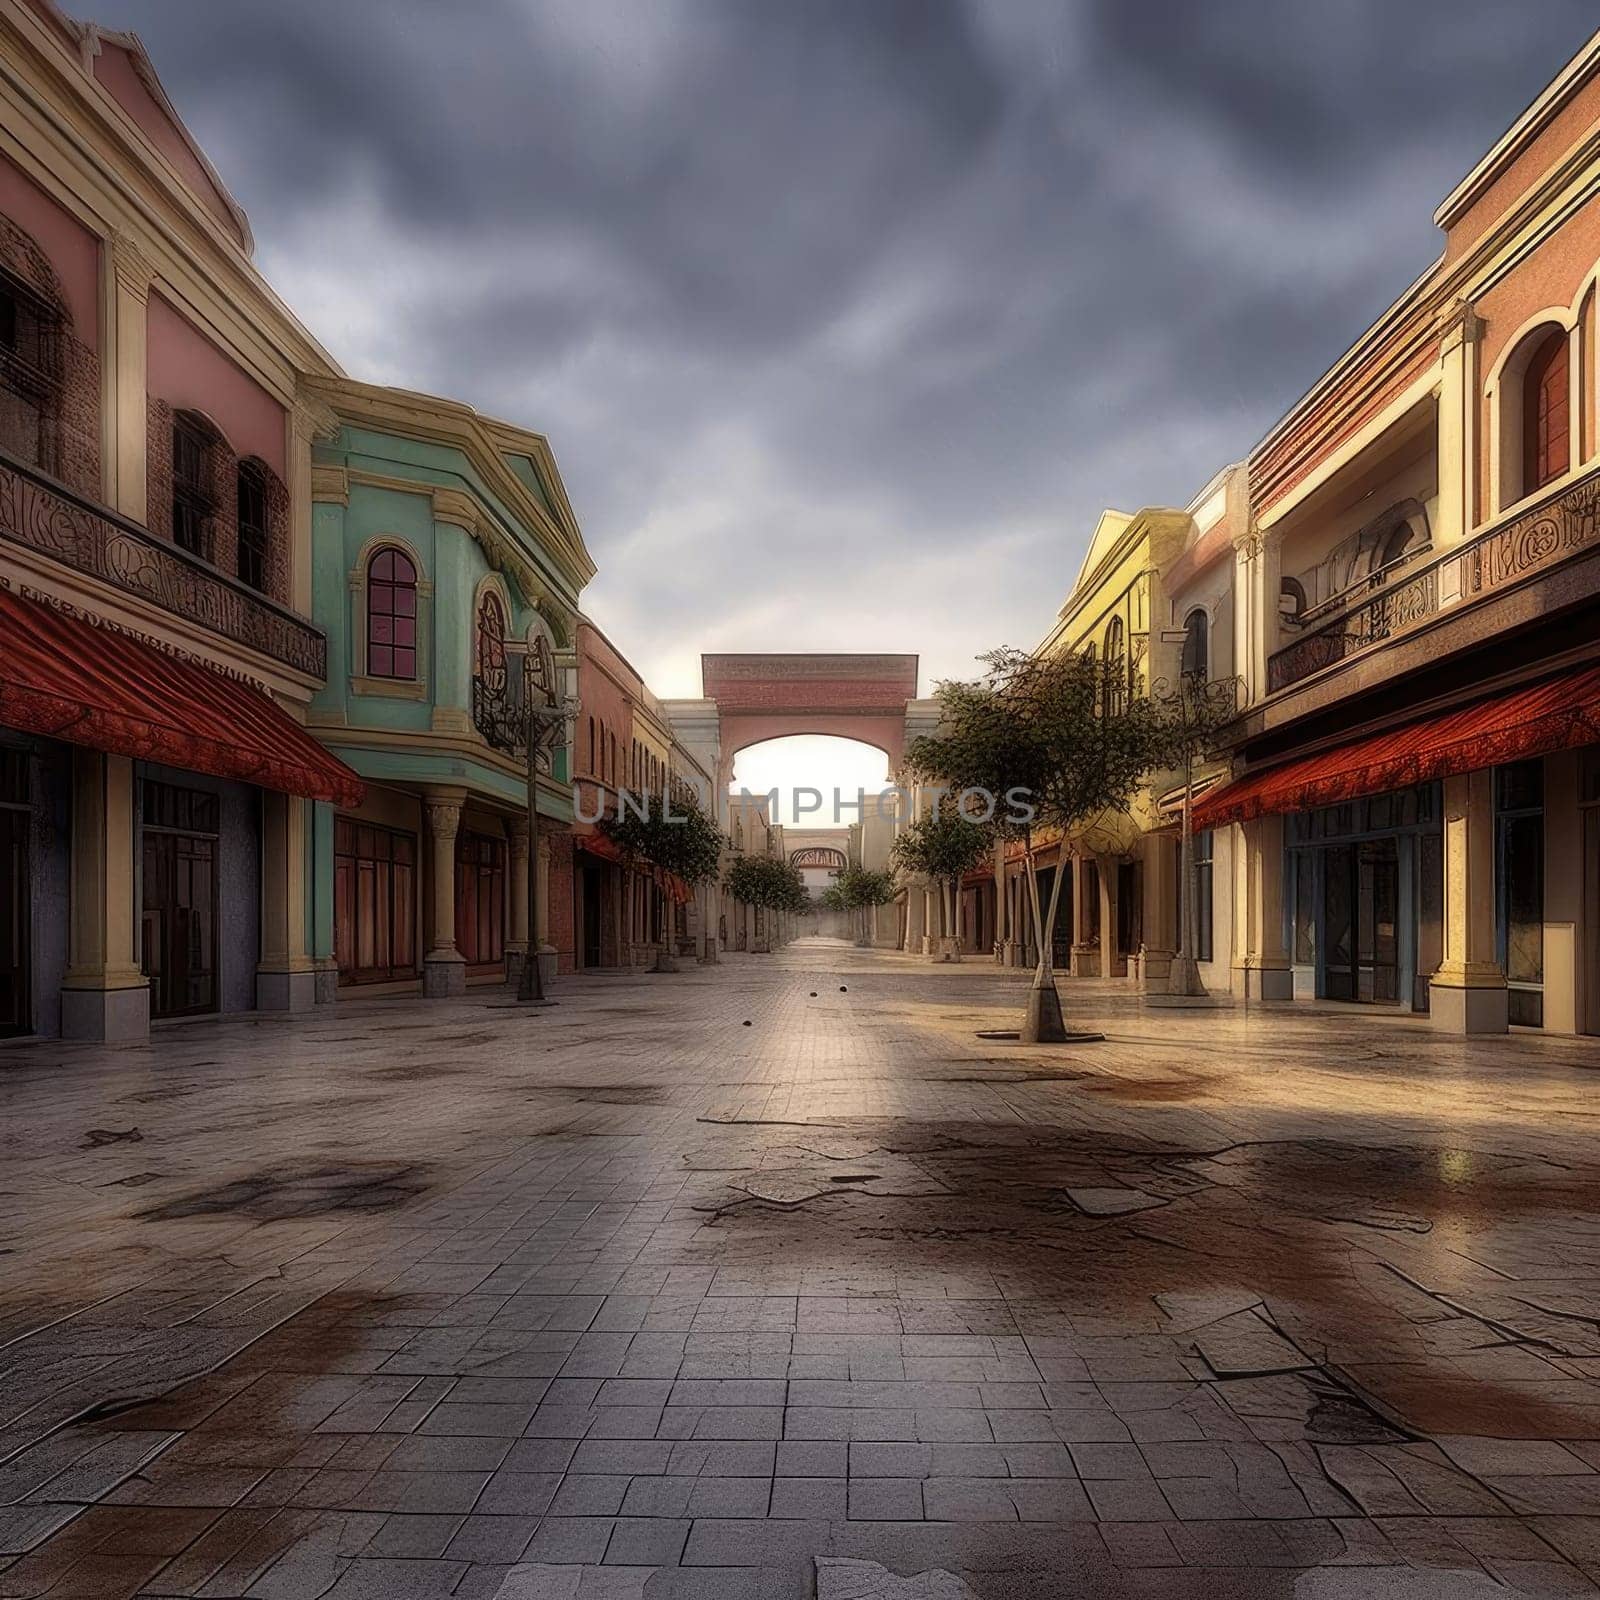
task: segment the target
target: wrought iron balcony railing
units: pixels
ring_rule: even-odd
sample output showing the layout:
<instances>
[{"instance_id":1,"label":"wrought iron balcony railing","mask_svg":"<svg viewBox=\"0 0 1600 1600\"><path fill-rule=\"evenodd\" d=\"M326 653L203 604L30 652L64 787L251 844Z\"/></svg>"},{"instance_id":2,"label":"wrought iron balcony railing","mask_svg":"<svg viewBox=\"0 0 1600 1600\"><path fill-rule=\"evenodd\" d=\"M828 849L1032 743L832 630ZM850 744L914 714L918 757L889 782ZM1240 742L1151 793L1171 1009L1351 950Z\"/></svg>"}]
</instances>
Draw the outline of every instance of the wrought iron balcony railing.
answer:
<instances>
[{"instance_id":1,"label":"wrought iron balcony railing","mask_svg":"<svg viewBox=\"0 0 1600 1600\"><path fill-rule=\"evenodd\" d=\"M472 715L474 726L490 746L507 754L526 758L528 722L520 663L514 663L510 670L503 666L499 670L475 675L472 682Z\"/></svg>"},{"instance_id":2,"label":"wrought iron balcony railing","mask_svg":"<svg viewBox=\"0 0 1600 1600\"><path fill-rule=\"evenodd\" d=\"M1552 568L1584 550L1600 547L1600 468L1555 491L1540 503L1462 544L1419 565L1407 563L1378 574L1334 604L1332 614L1268 659L1268 693L1288 688L1349 657L1401 637L1446 611L1493 595L1544 569Z\"/></svg>"},{"instance_id":3,"label":"wrought iron balcony railing","mask_svg":"<svg viewBox=\"0 0 1600 1600\"><path fill-rule=\"evenodd\" d=\"M11 458L0 456L0 540L38 553L220 637L255 650L288 667L321 681L327 674L326 635L308 620L201 559Z\"/></svg>"}]
</instances>

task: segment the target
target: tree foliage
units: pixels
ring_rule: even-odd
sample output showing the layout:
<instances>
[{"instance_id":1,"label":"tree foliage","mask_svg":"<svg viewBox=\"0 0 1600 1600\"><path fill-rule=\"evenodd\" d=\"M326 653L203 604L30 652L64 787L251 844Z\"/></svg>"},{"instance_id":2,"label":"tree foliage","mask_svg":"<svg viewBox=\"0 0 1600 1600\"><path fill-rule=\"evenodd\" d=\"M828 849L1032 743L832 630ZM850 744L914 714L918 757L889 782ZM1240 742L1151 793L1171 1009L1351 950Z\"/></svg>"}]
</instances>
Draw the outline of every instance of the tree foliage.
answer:
<instances>
[{"instance_id":1,"label":"tree foliage","mask_svg":"<svg viewBox=\"0 0 1600 1600\"><path fill-rule=\"evenodd\" d=\"M724 884L735 900L765 909L795 911L809 899L799 869L787 861L764 856L740 855L730 865Z\"/></svg>"},{"instance_id":2,"label":"tree foliage","mask_svg":"<svg viewBox=\"0 0 1600 1600\"><path fill-rule=\"evenodd\" d=\"M887 904L894 900L897 891L892 875L851 864L840 872L835 887L839 891L844 909L868 909Z\"/></svg>"},{"instance_id":3,"label":"tree foliage","mask_svg":"<svg viewBox=\"0 0 1600 1600\"><path fill-rule=\"evenodd\" d=\"M692 884L716 878L727 841L690 790L667 798L659 794L630 795L628 804L620 807L618 813L602 818L598 826L631 862L644 863L665 870Z\"/></svg>"},{"instance_id":4,"label":"tree foliage","mask_svg":"<svg viewBox=\"0 0 1600 1600\"><path fill-rule=\"evenodd\" d=\"M1170 717L1147 698L1109 692L1107 664L1075 652L1041 657L1008 647L982 656L987 672L973 682L945 681L935 687L942 714L939 731L913 740L906 754L907 765L919 777L957 791L976 790L996 797L995 826L1014 833L1058 832L1065 837L1106 810L1125 808L1144 776L1169 762L1174 746ZM1016 794L1034 809L1031 820L1010 822L1007 796Z\"/></svg>"},{"instance_id":5,"label":"tree foliage","mask_svg":"<svg viewBox=\"0 0 1600 1600\"><path fill-rule=\"evenodd\" d=\"M897 836L891 855L892 862L904 871L937 879L959 879L979 865L990 849L991 837L988 827L961 815L954 801L948 800L926 813Z\"/></svg>"}]
</instances>

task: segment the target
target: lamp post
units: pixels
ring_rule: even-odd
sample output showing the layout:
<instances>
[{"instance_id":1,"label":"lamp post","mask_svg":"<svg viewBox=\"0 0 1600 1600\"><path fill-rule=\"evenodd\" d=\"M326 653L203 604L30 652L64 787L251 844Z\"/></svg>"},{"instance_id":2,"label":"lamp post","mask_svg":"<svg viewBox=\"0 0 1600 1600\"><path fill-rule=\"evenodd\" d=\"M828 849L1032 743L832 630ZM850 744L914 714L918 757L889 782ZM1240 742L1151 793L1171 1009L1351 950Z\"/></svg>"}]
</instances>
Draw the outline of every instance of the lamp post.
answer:
<instances>
[{"instance_id":1,"label":"lamp post","mask_svg":"<svg viewBox=\"0 0 1600 1600\"><path fill-rule=\"evenodd\" d=\"M527 921L528 939L518 986L517 1001L531 1007L546 1007L558 1003L546 996L539 956L540 848L537 788L539 755L559 742L553 736L565 727L571 708L558 691L556 666L547 640L541 634L530 641L506 641L505 654L524 658L523 693L527 718L527 754L526 799L529 856Z\"/></svg>"}]
</instances>

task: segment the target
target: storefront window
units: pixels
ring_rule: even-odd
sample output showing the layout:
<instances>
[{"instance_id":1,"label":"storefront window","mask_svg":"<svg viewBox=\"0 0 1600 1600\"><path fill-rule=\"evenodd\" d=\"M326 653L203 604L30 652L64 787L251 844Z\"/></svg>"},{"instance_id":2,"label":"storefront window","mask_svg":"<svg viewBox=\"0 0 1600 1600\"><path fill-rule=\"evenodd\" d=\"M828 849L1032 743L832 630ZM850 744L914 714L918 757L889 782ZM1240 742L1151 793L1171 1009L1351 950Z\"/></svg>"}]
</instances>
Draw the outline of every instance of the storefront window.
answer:
<instances>
[{"instance_id":1,"label":"storefront window","mask_svg":"<svg viewBox=\"0 0 1600 1600\"><path fill-rule=\"evenodd\" d=\"M1534 760L1496 769L1498 870L1496 883L1500 954L1510 988L1509 1015L1512 1024L1538 1027L1543 1023L1543 960L1544 865L1543 762Z\"/></svg>"},{"instance_id":2,"label":"storefront window","mask_svg":"<svg viewBox=\"0 0 1600 1600\"><path fill-rule=\"evenodd\" d=\"M1213 863L1214 837L1211 830L1204 830L1194 834L1192 842L1196 906L1195 949L1194 958L1199 961L1213 960Z\"/></svg>"}]
</instances>

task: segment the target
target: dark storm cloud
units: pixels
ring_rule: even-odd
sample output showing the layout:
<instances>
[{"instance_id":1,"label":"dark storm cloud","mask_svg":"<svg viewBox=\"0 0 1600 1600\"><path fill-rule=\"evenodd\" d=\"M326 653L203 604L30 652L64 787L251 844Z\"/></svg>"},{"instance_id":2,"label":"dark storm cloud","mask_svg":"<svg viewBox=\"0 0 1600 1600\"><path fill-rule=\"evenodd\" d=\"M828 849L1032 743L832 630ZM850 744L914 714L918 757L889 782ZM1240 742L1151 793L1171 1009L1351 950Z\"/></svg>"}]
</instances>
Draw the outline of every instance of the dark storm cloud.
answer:
<instances>
[{"instance_id":1,"label":"dark storm cloud","mask_svg":"<svg viewBox=\"0 0 1600 1600\"><path fill-rule=\"evenodd\" d=\"M926 675L963 670L979 648L1036 639L1066 591L1099 508L1185 499L1259 433L1437 252L1431 209L1588 34L1589 0L1390 0L1048 3L1044 0L491 0L487 2L103 0L97 20L141 32L174 99L253 218L263 268L355 374L457 395L550 435L602 574L588 603L663 693L694 693L699 648L902 648L922 651Z\"/></svg>"}]
</instances>

